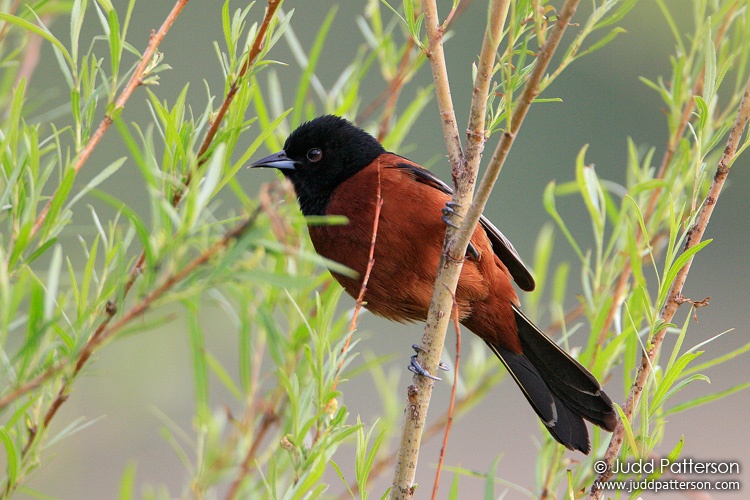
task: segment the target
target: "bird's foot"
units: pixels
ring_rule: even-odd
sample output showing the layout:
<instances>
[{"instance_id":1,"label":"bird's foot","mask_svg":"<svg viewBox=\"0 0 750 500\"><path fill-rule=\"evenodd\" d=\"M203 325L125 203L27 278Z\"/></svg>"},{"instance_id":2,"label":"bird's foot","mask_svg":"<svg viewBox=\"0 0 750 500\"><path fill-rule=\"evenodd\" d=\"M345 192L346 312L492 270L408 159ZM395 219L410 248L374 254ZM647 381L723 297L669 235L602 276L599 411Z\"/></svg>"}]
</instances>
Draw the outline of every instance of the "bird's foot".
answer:
<instances>
[{"instance_id":1,"label":"bird's foot","mask_svg":"<svg viewBox=\"0 0 750 500\"><path fill-rule=\"evenodd\" d=\"M456 212L455 208L461 206L458 204L451 201L447 202L445 207L441 209L442 217L443 222L447 225L452 227L455 229L459 229L459 226L452 221L451 218L452 217L464 218ZM470 242L467 248L467 254L475 259L479 260L479 253L472 243Z\"/></svg>"},{"instance_id":2,"label":"bird's foot","mask_svg":"<svg viewBox=\"0 0 750 500\"><path fill-rule=\"evenodd\" d=\"M460 205L451 201L447 202L445 207L441 209L443 223L456 229L460 228L450 218L454 216L460 218L463 217L456 212L455 208L460 206Z\"/></svg>"},{"instance_id":3,"label":"bird's foot","mask_svg":"<svg viewBox=\"0 0 750 500\"><path fill-rule=\"evenodd\" d=\"M431 374L420 365L417 360L418 353L426 351L418 344L413 344L412 347L416 353L415 355L411 356L410 361L408 368L409 370L418 375L426 377L433 380L439 381L442 379ZM438 369L445 371L447 371L450 369L447 364L441 361L438 365Z\"/></svg>"}]
</instances>

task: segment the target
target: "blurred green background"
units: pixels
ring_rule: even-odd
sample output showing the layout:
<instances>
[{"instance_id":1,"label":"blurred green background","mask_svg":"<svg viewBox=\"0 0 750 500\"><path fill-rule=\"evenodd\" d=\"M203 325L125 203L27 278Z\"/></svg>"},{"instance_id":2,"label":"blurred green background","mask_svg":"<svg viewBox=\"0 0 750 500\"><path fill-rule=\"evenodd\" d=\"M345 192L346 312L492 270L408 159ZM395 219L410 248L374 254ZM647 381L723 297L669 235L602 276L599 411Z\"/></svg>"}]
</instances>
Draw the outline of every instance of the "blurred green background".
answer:
<instances>
[{"instance_id":1,"label":"blurred green background","mask_svg":"<svg viewBox=\"0 0 750 500\"><path fill-rule=\"evenodd\" d=\"M639 75L651 79L670 74L669 59L675 43L655 2L642 0L621 24L628 31L600 51L575 63L545 94L562 98L562 102L534 105L521 131L486 211L522 254L531 260L535 238L548 217L541 204L542 191L550 180L565 181L573 179L575 158L583 144L590 144L586 159L595 165L600 178L624 181L627 136L643 147L655 146L659 160L666 144L665 119L659 97L638 80ZM177 309L169 326L119 340L101 350L53 424L59 429L80 416L97 421L79 433L52 446L29 485L54 496L67 499L116 497L120 475L130 461L136 462L138 485L164 485L173 496L182 492L189 473L158 431L169 419L190 432L192 422L192 381L186 327ZM695 260L684 293L695 300L711 296L711 306L699 310L698 323L692 323L684 345L691 346L732 327L736 330L708 346L708 359L747 342L750 229L750 174L747 154L735 164L705 237L716 240ZM533 483L534 448L540 432L537 420L514 384L504 381L471 415L454 425L446 463L485 472L498 454L504 453L496 474L530 488ZM205 80L215 94L224 86L212 41L221 39L220 2L190 2L160 48L172 70L162 73L157 94L172 101L186 83L190 83L188 99L198 110L206 104ZM686 439L683 456L701 460L736 460L750 465L750 433L747 428L748 395L743 391L719 402L670 417L662 452L670 450L682 434ZM325 86L333 83L363 41L354 19L362 13L364 1L286 1L285 10L295 9L292 25L303 45L311 43L323 18L333 4L339 7L318 73ZM480 46L485 13L484 1L475 0L452 27L458 34L445 45L460 128L465 126L471 90L470 69ZM410 375L406 370L411 344L419 340L422 327L398 325L365 314L360 326L361 350L395 355L390 369L401 371L404 390ZM436 105L432 101L398 152L420 163L432 163L439 176L449 179ZM46 46L28 95L49 110L65 101L66 91L51 50ZM173 2L138 2L129 33L129 41L142 51L152 30L159 26ZM745 358L708 372L712 385L693 384L672 403L728 388L750 377ZM204 313L210 351L234 368L235 338L217 310L216 319ZM365 375L343 385L344 403L366 422L373 422L372 380ZM139 172L127 164L108 180L109 189L131 206L146 205ZM290 63L276 68L284 90L292 93L302 72L282 40L270 58ZM112 130L81 175L80 183L96 174L96 154L112 158L128 155ZM423 447L418 482L431 485L440 444L436 440ZM569 223L580 217L574 234L588 239L589 224L579 200L561 203ZM124 111L124 120L143 122L147 112L145 92L138 90ZM242 183L251 194L275 173L242 171ZM426 64L404 92L404 102L433 80ZM461 482L462 497L470 498L482 491L482 481L464 478ZM432 408L444 409L451 387L446 382L437 386ZM575 259L561 237L557 239L555 261ZM67 23L59 21L51 26L57 37L66 40ZM222 389L217 387L213 397L214 411L222 411ZM391 481L389 472L373 491L378 497ZM622 402L624 395L620 386L607 389L615 401ZM690 12L683 12L680 28L690 31ZM365 86L375 96L383 88L379 80ZM717 498L744 498L743 493L714 493ZM263 2L257 2L251 19L261 19ZM676 14L685 0L666 1ZM332 474L333 494L344 489ZM578 280L570 282L569 293L574 296ZM448 490L450 473L444 479L443 492ZM497 138L493 137L486 149L491 152ZM571 26L566 36L573 37L577 26ZM452 336L445 357L452 356ZM73 220L85 230L86 220ZM682 323L686 307L675 320ZM660 493L659 498L683 498ZM248 142L259 132L250 130Z\"/></svg>"}]
</instances>

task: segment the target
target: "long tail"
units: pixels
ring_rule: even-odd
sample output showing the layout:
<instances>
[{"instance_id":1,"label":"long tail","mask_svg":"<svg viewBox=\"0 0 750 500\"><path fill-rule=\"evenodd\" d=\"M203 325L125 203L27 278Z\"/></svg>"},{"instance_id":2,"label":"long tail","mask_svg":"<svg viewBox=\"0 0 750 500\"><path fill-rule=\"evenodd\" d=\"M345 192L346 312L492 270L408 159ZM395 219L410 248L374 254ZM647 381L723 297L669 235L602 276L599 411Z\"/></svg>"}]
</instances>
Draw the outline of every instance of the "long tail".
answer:
<instances>
[{"instance_id":1,"label":"long tail","mask_svg":"<svg viewBox=\"0 0 750 500\"><path fill-rule=\"evenodd\" d=\"M517 354L497 345L488 342L489 346L507 368L531 405L554 438L569 449L578 450L586 454L590 453L590 441L583 418L610 432L615 429L617 417L611 401L592 374L534 325L519 309L513 306L523 353Z\"/></svg>"}]
</instances>

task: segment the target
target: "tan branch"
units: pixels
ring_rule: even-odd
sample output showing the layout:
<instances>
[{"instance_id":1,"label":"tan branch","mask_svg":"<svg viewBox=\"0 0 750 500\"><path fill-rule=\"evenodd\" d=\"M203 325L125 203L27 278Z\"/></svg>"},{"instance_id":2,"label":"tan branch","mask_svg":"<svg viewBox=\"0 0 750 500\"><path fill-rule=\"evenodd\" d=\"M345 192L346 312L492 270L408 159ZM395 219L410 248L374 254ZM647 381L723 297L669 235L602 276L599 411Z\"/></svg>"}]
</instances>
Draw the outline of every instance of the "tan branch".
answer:
<instances>
[{"instance_id":1,"label":"tan branch","mask_svg":"<svg viewBox=\"0 0 750 500\"><path fill-rule=\"evenodd\" d=\"M718 163L717 170L707 195L694 222L687 235L684 252L700 243L736 154L742 136L750 118L750 79L749 79L723 154ZM666 333L666 329L662 328L652 338L647 349L642 355L642 359L623 411L628 420L631 421ZM682 298L682 290L693 260L692 257L679 271L671 287L660 315L663 323L670 323L680 304L684 302ZM621 422L615 430L604 457L605 462L609 465L608 470L597 477L597 481L605 481L612 477L611 467L620 451L623 442L624 428ZM590 499L601 499L601 490L592 488Z\"/></svg>"}]
</instances>

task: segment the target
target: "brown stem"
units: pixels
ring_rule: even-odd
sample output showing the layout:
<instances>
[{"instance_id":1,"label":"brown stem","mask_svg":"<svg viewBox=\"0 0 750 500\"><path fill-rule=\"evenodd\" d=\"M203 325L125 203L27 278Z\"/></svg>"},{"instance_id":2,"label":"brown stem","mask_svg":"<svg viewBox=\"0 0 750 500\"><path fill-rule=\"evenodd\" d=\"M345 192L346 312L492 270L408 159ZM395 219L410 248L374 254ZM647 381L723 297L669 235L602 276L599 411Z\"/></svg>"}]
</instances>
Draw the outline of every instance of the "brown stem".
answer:
<instances>
[{"instance_id":1,"label":"brown stem","mask_svg":"<svg viewBox=\"0 0 750 500\"><path fill-rule=\"evenodd\" d=\"M700 95L703 86L705 70L701 70L692 87L689 98L685 100L679 122L674 132L670 136L655 178L663 179L676 151L677 146L693 116L695 101L694 96ZM617 312L625 297L632 270L629 259L624 265L613 294L613 301L607 316L600 330L597 345L602 347ZM643 215L647 225L651 219L658 201L662 193L663 187L656 187L652 192ZM718 47L725 36L732 18L731 13L725 17L717 32L714 43ZM640 244L644 235L638 226L636 236L636 245ZM593 364L599 350L595 350L591 363ZM736 10L736 5L731 10Z\"/></svg>"},{"instance_id":2,"label":"brown stem","mask_svg":"<svg viewBox=\"0 0 750 500\"><path fill-rule=\"evenodd\" d=\"M265 37L274 15L282 0L269 0L263 20L245 60L238 74L232 83L223 101L202 142L197 155L198 159L197 166L199 169L209 158L206 154L212 144L220 126L234 98L243 78L262 50ZM145 263L145 252L142 252L134 265L124 289L124 297L128 294L135 281L142 271ZM192 181L192 173L188 172L180 188L174 191L171 202L174 208L180 203Z\"/></svg>"},{"instance_id":3,"label":"brown stem","mask_svg":"<svg viewBox=\"0 0 750 500\"><path fill-rule=\"evenodd\" d=\"M414 46L414 40L410 37L406 42L403 55L398 68L396 74L389 84L386 94L384 110L381 116L378 132L378 141L382 142L389 131L391 118L395 110L400 94L407 79L407 71L411 62L412 50Z\"/></svg>"},{"instance_id":4,"label":"brown stem","mask_svg":"<svg viewBox=\"0 0 750 500\"><path fill-rule=\"evenodd\" d=\"M440 453L436 471L431 500L436 500L443 465L453 420L459 371L460 364L461 344L461 332L458 314L457 304L454 297L454 305L452 314L456 336L456 351L454 365L454 381L452 387L443 441Z\"/></svg>"},{"instance_id":5,"label":"brown stem","mask_svg":"<svg viewBox=\"0 0 750 500\"><path fill-rule=\"evenodd\" d=\"M684 252L698 244L701 240L735 157L739 143L750 117L750 79L748 79L740 105L723 154L719 160L716 173L693 226L688 230ZM667 328L661 328L652 338L642 358L635 380L623 409L626 418L631 421L659 350L666 334ZM680 270L671 287L660 315L663 323L670 323L679 306L682 302L682 290L693 260L692 257ZM595 485L612 477L611 466L619 453L623 442L624 425L620 422L614 432L604 457L605 461L609 466L607 471L598 475ZM601 498L601 490L593 487L589 498L596 499Z\"/></svg>"},{"instance_id":6,"label":"brown stem","mask_svg":"<svg viewBox=\"0 0 750 500\"><path fill-rule=\"evenodd\" d=\"M382 204L380 177L380 165L378 165L378 182L375 199L375 210L371 242L367 267L350 322L347 338L340 354L342 358L338 365L332 391L336 389L344 362L344 355L350 346L353 335L356 330L358 315L364 304L364 297L371 272L375 262L374 255ZM251 447L245 455L238 474L233 481L225 499L230 500L237 498L242 481L249 471L252 460L255 456L263 436L274 422L278 421L278 414L266 412L263 417L260 428ZM318 429L312 442L317 442L320 436Z\"/></svg>"},{"instance_id":7,"label":"brown stem","mask_svg":"<svg viewBox=\"0 0 750 500\"><path fill-rule=\"evenodd\" d=\"M369 252L368 262L366 269L349 326L349 332L345 343L341 351L341 359L337 367L336 378L331 389L335 392L339 379L340 373L344 363L344 355L349 347L354 333L356 331L358 315L364 304L364 298L369 280L375 261L374 255L377 238L381 210L383 203L381 192L380 162L378 160L378 181L375 200L375 208L373 225L371 242Z\"/></svg>"},{"instance_id":8,"label":"brown stem","mask_svg":"<svg viewBox=\"0 0 750 500\"><path fill-rule=\"evenodd\" d=\"M53 376L59 373L64 367L64 365L58 364L50 367L33 379L14 389L0 399L0 411L23 395L35 389L44 383Z\"/></svg>"},{"instance_id":9,"label":"brown stem","mask_svg":"<svg viewBox=\"0 0 750 500\"><path fill-rule=\"evenodd\" d=\"M274 424L279 421L279 412L274 410L279 403L280 397L278 397L276 403L272 404L269 410L265 411L262 418L258 429L254 431L253 442L251 446L243 459L238 473L230 486L226 496L226 500L232 500L237 498L242 481L247 475L251 468L252 463L265 436Z\"/></svg>"},{"instance_id":10,"label":"brown stem","mask_svg":"<svg viewBox=\"0 0 750 500\"><path fill-rule=\"evenodd\" d=\"M388 86L369 103L357 116L355 121L359 123L364 121L376 111L378 107L386 101L393 93L394 83L397 83L395 78L388 81ZM473 0L461 0L455 8L451 11L443 24L443 31L447 30L453 22L455 22L466 9ZM407 42L410 46L414 44L414 41L411 37ZM427 55L423 52L421 52L415 57L419 58ZM398 82L402 87L404 82ZM379 132L379 140L383 140L382 139ZM407 53L405 53L402 59L406 57ZM381 127L383 122L381 118ZM408 69L407 65L404 69ZM397 90L400 92L400 88Z\"/></svg>"}]
</instances>

